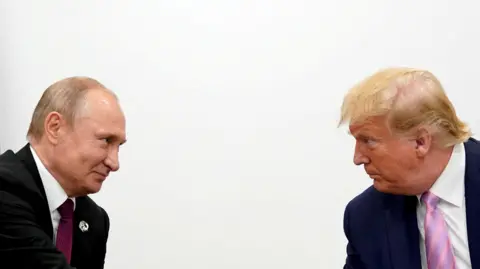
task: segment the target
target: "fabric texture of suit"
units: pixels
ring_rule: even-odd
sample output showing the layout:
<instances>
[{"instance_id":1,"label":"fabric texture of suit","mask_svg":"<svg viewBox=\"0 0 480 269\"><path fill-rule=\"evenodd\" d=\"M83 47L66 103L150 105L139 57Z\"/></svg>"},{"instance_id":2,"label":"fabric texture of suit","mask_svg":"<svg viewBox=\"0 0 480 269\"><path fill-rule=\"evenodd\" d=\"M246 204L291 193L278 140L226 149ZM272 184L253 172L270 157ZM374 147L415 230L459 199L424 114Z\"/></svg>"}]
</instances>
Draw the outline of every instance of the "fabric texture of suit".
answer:
<instances>
[{"instance_id":1,"label":"fabric texture of suit","mask_svg":"<svg viewBox=\"0 0 480 269\"><path fill-rule=\"evenodd\" d=\"M419 245L419 232L417 222L416 209L418 200L416 196L410 196L394 195L382 193L370 187L347 204L344 216L344 231L348 240L346 261L344 269L421 269L421 261ZM471 261L473 269L480 269L480 219L480 143L472 138L465 142L466 165L465 176L465 198L469 248Z\"/></svg>"},{"instance_id":2,"label":"fabric texture of suit","mask_svg":"<svg viewBox=\"0 0 480 269\"><path fill-rule=\"evenodd\" d=\"M0 268L5 269L31 269L103 269L104 265L109 228L109 217L105 210L96 204L92 199L87 196L76 198L76 207L74 215L74 227L72 258L69 266L63 254L56 249L53 240L53 230L52 221L44 188L29 146L27 145L16 153L10 150L0 155ZM85 221L89 226L87 231L82 231L79 227L80 221Z\"/></svg>"}]
</instances>

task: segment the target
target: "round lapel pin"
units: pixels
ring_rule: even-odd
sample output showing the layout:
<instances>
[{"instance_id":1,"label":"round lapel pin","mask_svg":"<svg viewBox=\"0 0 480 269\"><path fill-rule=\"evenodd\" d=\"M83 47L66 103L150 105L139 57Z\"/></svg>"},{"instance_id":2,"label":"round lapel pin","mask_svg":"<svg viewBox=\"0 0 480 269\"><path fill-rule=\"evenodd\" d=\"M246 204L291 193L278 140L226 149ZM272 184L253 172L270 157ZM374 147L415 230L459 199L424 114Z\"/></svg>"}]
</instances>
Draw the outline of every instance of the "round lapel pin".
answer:
<instances>
[{"instance_id":1,"label":"round lapel pin","mask_svg":"<svg viewBox=\"0 0 480 269\"><path fill-rule=\"evenodd\" d=\"M79 229L83 232L87 232L89 228L89 227L88 223L82 220L83 221L80 221L79 225Z\"/></svg>"}]
</instances>

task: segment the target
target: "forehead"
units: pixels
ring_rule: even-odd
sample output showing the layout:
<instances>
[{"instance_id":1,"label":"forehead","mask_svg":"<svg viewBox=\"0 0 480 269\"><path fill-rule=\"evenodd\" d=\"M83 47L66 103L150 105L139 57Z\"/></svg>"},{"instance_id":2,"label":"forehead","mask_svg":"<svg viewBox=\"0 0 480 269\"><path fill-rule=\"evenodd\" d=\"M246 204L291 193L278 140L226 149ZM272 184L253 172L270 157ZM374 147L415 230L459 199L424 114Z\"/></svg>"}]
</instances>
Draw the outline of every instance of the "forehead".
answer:
<instances>
[{"instance_id":1,"label":"forehead","mask_svg":"<svg viewBox=\"0 0 480 269\"><path fill-rule=\"evenodd\" d=\"M354 135L366 133L370 133L378 135L385 135L390 134L390 131L387 125L386 118L384 117L370 117L361 122L357 123L350 124L349 126L349 130L352 135Z\"/></svg>"},{"instance_id":2,"label":"forehead","mask_svg":"<svg viewBox=\"0 0 480 269\"><path fill-rule=\"evenodd\" d=\"M107 92L103 91L90 91L85 98L85 114L83 118L86 123L90 123L89 125L96 129L95 131L117 136L124 139L125 135L125 117L121 108L116 98Z\"/></svg>"}]
</instances>

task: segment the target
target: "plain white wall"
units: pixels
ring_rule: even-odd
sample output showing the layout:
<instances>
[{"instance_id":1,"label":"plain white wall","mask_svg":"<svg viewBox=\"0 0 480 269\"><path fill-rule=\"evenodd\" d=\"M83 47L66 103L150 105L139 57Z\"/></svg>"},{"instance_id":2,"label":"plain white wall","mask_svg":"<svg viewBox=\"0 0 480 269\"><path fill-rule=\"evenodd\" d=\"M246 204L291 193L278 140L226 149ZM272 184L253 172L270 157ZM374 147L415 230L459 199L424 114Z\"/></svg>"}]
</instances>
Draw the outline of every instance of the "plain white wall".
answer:
<instances>
[{"instance_id":1,"label":"plain white wall","mask_svg":"<svg viewBox=\"0 0 480 269\"><path fill-rule=\"evenodd\" d=\"M345 241L342 228L343 209L347 202L371 183L362 170L352 164L353 141L344 130L336 128L341 100L346 90L360 79L382 67L396 65L426 68L434 72L443 82L461 117L476 130L480 127L476 117L480 95L478 77L480 20L471 1L403 1L367 0L317 1L313 0L171 1L32 1L5 0L0 2L1 26L0 33L1 145L18 150L25 142L25 135L33 108L45 88L56 80L73 75L87 75L97 78L119 94L128 120L128 142L121 152L121 170L106 182L101 193L92 197L109 211L112 224L106 268L230 269L261 268L290 269L341 268L345 258Z\"/></svg>"}]
</instances>

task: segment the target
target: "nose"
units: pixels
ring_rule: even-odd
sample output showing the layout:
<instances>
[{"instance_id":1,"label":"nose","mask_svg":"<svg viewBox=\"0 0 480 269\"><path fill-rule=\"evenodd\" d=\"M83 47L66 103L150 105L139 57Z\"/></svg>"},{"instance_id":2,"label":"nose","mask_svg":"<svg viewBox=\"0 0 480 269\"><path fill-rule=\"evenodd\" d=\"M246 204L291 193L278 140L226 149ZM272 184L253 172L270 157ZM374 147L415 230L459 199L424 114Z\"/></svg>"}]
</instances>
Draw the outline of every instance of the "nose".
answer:
<instances>
[{"instance_id":1,"label":"nose","mask_svg":"<svg viewBox=\"0 0 480 269\"><path fill-rule=\"evenodd\" d=\"M118 150L119 149L111 149L105 161L106 166L109 167L110 170L115 172L119 170Z\"/></svg>"},{"instance_id":2,"label":"nose","mask_svg":"<svg viewBox=\"0 0 480 269\"><path fill-rule=\"evenodd\" d=\"M357 143L356 142L354 156L353 161L355 165L360 165L369 163L369 158L363 154L359 144Z\"/></svg>"}]
</instances>

